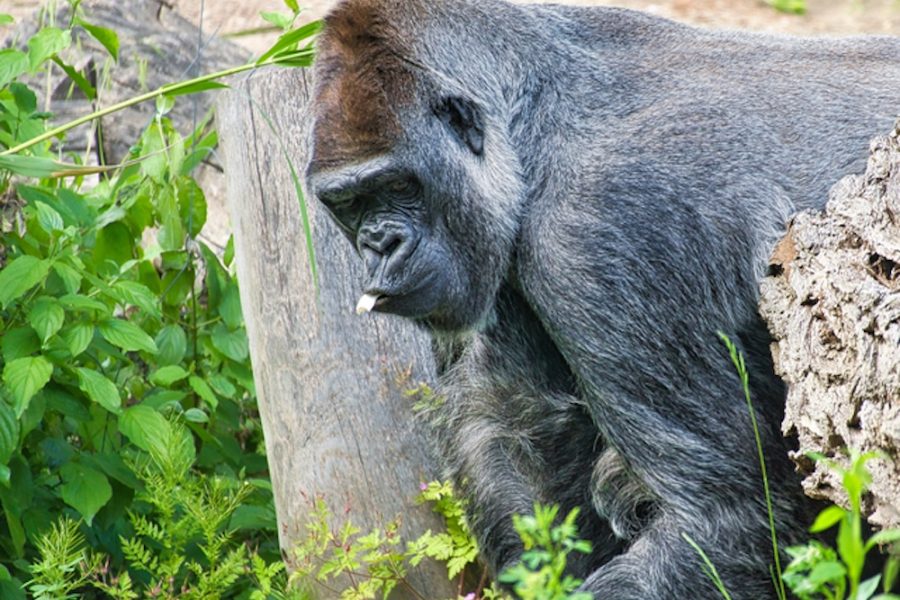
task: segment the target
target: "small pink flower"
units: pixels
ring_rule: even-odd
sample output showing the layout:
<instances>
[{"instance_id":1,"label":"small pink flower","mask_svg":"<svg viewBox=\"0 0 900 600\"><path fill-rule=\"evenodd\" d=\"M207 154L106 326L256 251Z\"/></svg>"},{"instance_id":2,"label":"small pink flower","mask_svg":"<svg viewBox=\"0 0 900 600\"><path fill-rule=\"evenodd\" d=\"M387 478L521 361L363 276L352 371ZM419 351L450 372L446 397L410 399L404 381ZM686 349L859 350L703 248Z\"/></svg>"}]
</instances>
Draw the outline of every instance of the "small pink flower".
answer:
<instances>
[{"instance_id":1,"label":"small pink flower","mask_svg":"<svg viewBox=\"0 0 900 600\"><path fill-rule=\"evenodd\" d=\"M476 597L474 592L470 592L462 599L465 600L475 600Z\"/></svg>"},{"instance_id":2,"label":"small pink flower","mask_svg":"<svg viewBox=\"0 0 900 600\"><path fill-rule=\"evenodd\" d=\"M428 487L427 483L422 482L419 486L420 491L426 491ZM474 600L474 594L473 597L471 600ZM467 598L463 600L470 600Z\"/></svg>"}]
</instances>

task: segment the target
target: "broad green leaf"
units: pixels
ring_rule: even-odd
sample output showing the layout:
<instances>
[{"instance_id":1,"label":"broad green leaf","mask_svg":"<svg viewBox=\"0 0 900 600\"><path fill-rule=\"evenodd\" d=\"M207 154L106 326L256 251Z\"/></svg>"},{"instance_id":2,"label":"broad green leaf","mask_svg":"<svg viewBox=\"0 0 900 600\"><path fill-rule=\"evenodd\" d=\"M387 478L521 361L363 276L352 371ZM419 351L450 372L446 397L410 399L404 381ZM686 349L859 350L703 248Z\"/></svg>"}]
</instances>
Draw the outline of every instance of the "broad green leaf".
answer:
<instances>
[{"instance_id":1,"label":"broad green leaf","mask_svg":"<svg viewBox=\"0 0 900 600\"><path fill-rule=\"evenodd\" d=\"M245 360L249 354L248 346L248 342L245 331L242 328L234 331L229 331L227 327L220 323L214 329L211 338L214 347L231 359L239 362Z\"/></svg>"},{"instance_id":2,"label":"broad green leaf","mask_svg":"<svg viewBox=\"0 0 900 600\"><path fill-rule=\"evenodd\" d=\"M234 258L235 249L234 248L234 239L233 235L229 235L228 241L227 241L223 257L223 261L226 266L230 266Z\"/></svg>"},{"instance_id":3,"label":"broad green leaf","mask_svg":"<svg viewBox=\"0 0 900 600\"><path fill-rule=\"evenodd\" d=\"M215 373L209 376L209 384L217 394L227 398L233 398L237 391L236 387L224 376L218 373Z\"/></svg>"},{"instance_id":4,"label":"broad green leaf","mask_svg":"<svg viewBox=\"0 0 900 600\"><path fill-rule=\"evenodd\" d=\"M97 97L96 89L86 77L73 66L66 63L55 55L52 59L54 63L58 65L83 93L88 100L95 100Z\"/></svg>"},{"instance_id":5,"label":"broad green leaf","mask_svg":"<svg viewBox=\"0 0 900 600\"><path fill-rule=\"evenodd\" d=\"M189 373L183 368L177 365L169 365L162 367L150 375L149 379L151 383L158 386L167 387L178 381L188 377Z\"/></svg>"},{"instance_id":6,"label":"broad green leaf","mask_svg":"<svg viewBox=\"0 0 900 600\"><path fill-rule=\"evenodd\" d=\"M161 182L166 171L167 159L163 151L166 145L160 125L155 121L144 132L142 136L141 151L140 156L143 158L140 163L140 171L155 181Z\"/></svg>"},{"instance_id":7,"label":"broad green leaf","mask_svg":"<svg viewBox=\"0 0 900 600\"><path fill-rule=\"evenodd\" d=\"M16 21L15 20L12 15L4 13L0 13L0 26L4 26L12 24Z\"/></svg>"},{"instance_id":8,"label":"broad green leaf","mask_svg":"<svg viewBox=\"0 0 900 600\"><path fill-rule=\"evenodd\" d=\"M854 600L868 600L875 594L878 589L878 585L880 581L881 575L878 574L870 578L861 582L858 589L856 599Z\"/></svg>"},{"instance_id":9,"label":"broad green leaf","mask_svg":"<svg viewBox=\"0 0 900 600\"><path fill-rule=\"evenodd\" d=\"M187 351L187 339L186 335L181 327L177 325L167 325L160 330L155 339L158 350L157 360L160 365L171 365L180 363Z\"/></svg>"},{"instance_id":10,"label":"broad green leaf","mask_svg":"<svg viewBox=\"0 0 900 600\"><path fill-rule=\"evenodd\" d=\"M49 271L50 262L28 255L22 255L8 263L0 272L0 307L5 308L14 300L19 298L37 284L43 283Z\"/></svg>"},{"instance_id":11,"label":"broad green leaf","mask_svg":"<svg viewBox=\"0 0 900 600\"><path fill-rule=\"evenodd\" d=\"M13 453L18 448L19 426L18 421L15 413L9 405L0 399L0 465L6 465Z\"/></svg>"},{"instance_id":12,"label":"broad green leaf","mask_svg":"<svg viewBox=\"0 0 900 600\"><path fill-rule=\"evenodd\" d=\"M121 399L115 384L102 374L94 370L87 368L81 367L77 369L79 377L79 387L92 401L96 402L112 413L117 414L121 411Z\"/></svg>"},{"instance_id":13,"label":"broad green leaf","mask_svg":"<svg viewBox=\"0 0 900 600\"><path fill-rule=\"evenodd\" d=\"M32 397L48 383L53 371L53 365L42 356L20 358L6 364L3 371L3 380L13 397L16 416L20 417L27 408Z\"/></svg>"},{"instance_id":14,"label":"broad green leaf","mask_svg":"<svg viewBox=\"0 0 900 600\"><path fill-rule=\"evenodd\" d=\"M63 219L58 212L43 202L35 202L38 224L49 234L64 229Z\"/></svg>"},{"instance_id":15,"label":"broad green leaf","mask_svg":"<svg viewBox=\"0 0 900 600\"><path fill-rule=\"evenodd\" d=\"M25 85L18 82L14 82L9 85L9 90L13 95L16 105L20 112L29 115L37 110L37 98L35 93Z\"/></svg>"},{"instance_id":16,"label":"broad green leaf","mask_svg":"<svg viewBox=\"0 0 900 600\"><path fill-rule=\"evenodd\" d=\"M272 11L266 11L259 14L261 18L271 24L281 29L287 29L290 27L294 16Z\"/></svg>"},{"instance_id":17,"label":"broad green leaf","mask_svg":"<svg viewBox=\"0 0 900 600\"><path fill-rule=\"evenodd\" d=\"M188 421L196 423L205 423L209 421L208 415L202 410L198 408L190 408L184 412L183 417Z\"/></svg>"},{"instance_id":18,"label":"broad green leaf","mask_svg":"<svg viewBox=\"0 0 900 600\"><path fill-rule=\"evenodd\" d=\"M29 68L33 74L44 61L54 55L68 47L71 42L70 32L54 27L44 27L28 40L28 52Z\"/></svg>"},{"instance_id":19,"label":"broad green leaf","mask_svg":"<svg viewBox=\"0 0 900 600\"><path fill-rule=\"evenodd\" d=\"M136 405L125 410L118 420L118 427L120 432L127 437L137 446L145 451L149 451L153 445L155 440L166 439L171 436L171 426L161 414L152 408L142 405Z\"/></svg>"},{"instance_id":20,"label":"broad green leaf","mask_svg":"<svg viewBox=\"0 0 900 600\"><path fill-rule=\"evenodd\" d=\"M97 470L75 463L69 462L61 468L63 483L60 490L63 501L81 514L86 523L90 526L95 515L112 497L112 489L106 476Z\"/></svg>"},{"instance_id":21,"label":"broad green leaf","mask_svg":"<svg viewBox=\"0 0 900 600\"><path fill-rule=\"evenodd\" d=\"M284 4L295 14L299 13L300 9L297 0L284 0Z\"/></svg>"},{"instance_id":22,"label":"broad green leaf","mask_svg":"<svg viewBox=\"0 0 900 600\"><path fill-rule=\"evenodd\" d=\"M157 210L160 215L161 227L158 233L158 241L161 248L165 251L177 251L184 246L185 236L185 231L183 227L177 200L171 189L162 190L157 198Z\"/></svg>"},{"instance_id":23,"label":"broad green leaf","mask_svg":"<svg viewBox=\"0 0 900 600\"><path fill-rule=\"evenodd\" d=\"M16 155L7 155L5 156L0 156L0 168L25 177L40 178L51 177L63 167L59 162L52 159L40 157Z\"/></svg>"},{"instance_id":24,"label":"broad green leaf","mask_svg":"<svg viewBox=\"0 0 900 600\"><path fill-rule=\"evenodd\" d=\"M206 402L212 411L215 411L218 405L218 399L217 397L206 381L195 375L191 375L189 379L189 384L196 394Z\"/></svg>"},{"instance_id":25,"label":"broad green leaf","mask_svg":"<svg viewBox=\"0 0 900 600\"><path fill-rule=\"evenodd\" d=\"M152 316L159 317L161 313L160 309L158 296L143 284L134 281L126 280L120 280L104 291L109 295L122 304L136 306L146 313Z\"/></svg>"},{"instance_id":26,"label":"broad green leaf","mask_svg":"<svg viewBox=\"0 0 900 600\"><path fill-rule=\"evenodd\" d=\"M78 356L88 348L93 338L94 328L92 324L86 323L77 323L63 330L60 335L73 358Z\"/></svg>"},{"instance_id":27,"label":"broad green leaf","mask_svg":"<svg viewBox=\"0 0 900 600\"><path fill-rule=\"evenodd\" d=\"M298 28L287 32L280 36L273 46L268 49L257 61L257 64L264 62L271 57L283 52L293 50L298 42L317 34L322 29L322 21L314 21Z\"/></svg>"},{"instance_id":28,"label":"broad green leaf","mask_svg":"<svg viewBox=\"0 0 900 600\"><path fill-rule=\"evenodd\" d=\"M101 274L111 275L117 272L122 264L134 257L134 243L132 234L124 223L119 221L108 224L97 233L93 254L93 258L97 269ZM124 216L124 210L121 215Z\"/></svg>"},{"instance_id":29,"label":"broad green leaf","mask_svg":"<svg viewBox=\"0 0 900 600\"><path fill-rule=\"evenodd\" d=\"M78 294L68 294L59 298L60 304L65 308L71 310L93 311L103 313L109 312L109 307L103 303L93 298Z\"/></svg>"},{"instance_id":30,"label":"broad green leaf","mask_svg":"<svg viewBox=\"0 0 900 600\"><path fill-rule=\"evenodd\" d=\"M97 325L102 336L112 344L126 351L143 351L154 354L158 353L158 349L152 338L144 331L132 322L119 319L109 319Z\"/></svg>"},{"instance_id":31,"label":"broad green leaf","mask_svg":"<svg viewBox=\"0 0 900 600\"><path fill-rule=\"evenodd\" d=\"M52 268L62 282L68 294L76 294L80 288L82 277L78 271L72 267L64 263L58 261L53 263Z\"/></svg>"},{"instance_id":32,"label":"broad green leaf","mask_svg":"<svg viewBox=\"0 0 900 600\"><path fill-rule=\"evenodd\" d=\"M179 177L178 182L178 206L182 224L192 237L196 237L200 232L207 219L207 203L203 191L191 177Z\"/></svg>"},{"instance_id":33,"label":"broad green leaf","mask_svg":"<svg viewBox=\"0 0 900 600\"><path fill-rule=\"evenodd\" d=\"M231 329L236 329L242 325L243 321L239 294L237 285L233 282L229 284L224 293L218 309L219 314L227 326Z\"/></svg>"},{"instance_id":34,"label":"broad green leaf","mask_svg":"<svg viewBox=\"0 0 900 600\"><path fill-rule=\"evenodd\" d=\"M24 53L14 49L5 49L0 51L0 88L4 87L10 82L28 70L29 66L28 56Z\"/></svg>"},{"instance_id":35,"label":"broad green leaf","mask_svg":"<svg viewBox=\"0 0 900 600\"><path fill-rule=\"evenodd\" d=\"M821 511L810 528L810 532L817 533L828 529L839 523L846 513L846 511L840 507L835 505L832 505Z\"/></svg>"},{"instance_id":36,"label":"broad green leaf","mask_svg":"<svg viewBox=\"0 0 900 600\"><path fill-rule=\"evenodd\" d=\"M78 18L77 23L82 27L104 47L117 63L119 56L119 41L117 33L114 30L91 24Z\"/></svg>"},{"instance_id":37,"label":"broad green leaf","mask_svg":"<svg viewBox=\"0 0 900 600\"><path fill-rule=\"evenodd\" d=\"M33 329L29 325L12 329L0 335L0 346L4 362L8 363L19 358L31 355L39 351L41 347L41 343Z\"/></svg>"},{"instance_id":38,"label":"broad green leaf","mask_svg":"<svg viewBox=\"0 0 900 600\"><path fill-rule=\"evenodd\" d=\"M54 298L46 296L42 296L35 301L30 310L27 317L29 323L38 335L43 343L60 330L63 324L65 316L64 310Z\"/></svg>"}]
</instances>

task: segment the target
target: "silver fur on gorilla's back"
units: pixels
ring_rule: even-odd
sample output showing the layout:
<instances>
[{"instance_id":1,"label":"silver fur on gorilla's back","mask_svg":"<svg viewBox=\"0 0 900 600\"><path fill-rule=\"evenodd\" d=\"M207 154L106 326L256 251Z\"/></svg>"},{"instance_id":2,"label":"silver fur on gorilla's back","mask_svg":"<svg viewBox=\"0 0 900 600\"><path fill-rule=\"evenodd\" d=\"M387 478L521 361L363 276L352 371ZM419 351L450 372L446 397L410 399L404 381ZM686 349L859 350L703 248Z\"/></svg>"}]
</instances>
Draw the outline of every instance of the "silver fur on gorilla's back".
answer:
<instances>
[{"instance_id":1,"label":"silver fur on gorilla's back","mask_svg":"<svg viewBox=\"0 0 900 600\"><path fill-rule=\"evenodd\" d=\"M440 455L461 494L469 499L469 520L489 564L496 572L518 561L522 548L510 515L529 512L536 501L580 508L580 534L593 542L594 551L569 565L586 590L603 599L717 598L718 594L682 534L689 534L709 555L735 599L758 600L774 597L770 576L771 544L754 439L741 387L716 332L729 334L747 358L768 466L780 541L788 544L804 537L811 509L786 454L791 444L780 433L785 388L772 372L768 334L757 313L757 286L771 248L793 211L822 205L832 181L863 168L868 138L889 128L900 107L900 40L893 38L806 39L701 30L623 9L508 4L497 0L347 0L332 10L318 45L314 97L313 152L307 172L309 187L326 206L366 263L365 307L406 316L432 331L444 403L431 414Z\"/></svg>"}]
</instances>

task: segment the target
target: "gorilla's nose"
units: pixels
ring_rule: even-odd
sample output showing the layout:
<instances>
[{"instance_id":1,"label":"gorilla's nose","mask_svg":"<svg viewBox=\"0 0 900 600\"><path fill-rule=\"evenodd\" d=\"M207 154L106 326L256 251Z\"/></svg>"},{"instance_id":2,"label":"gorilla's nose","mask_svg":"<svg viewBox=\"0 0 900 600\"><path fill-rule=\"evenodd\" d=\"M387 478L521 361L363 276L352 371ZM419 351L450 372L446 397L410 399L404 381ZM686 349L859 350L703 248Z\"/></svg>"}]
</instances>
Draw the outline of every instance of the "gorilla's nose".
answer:
<instances>
[{"instance_id":1,"label":"gorilla's nose","mask_svg":"<svg viewBox=\"0 0 900 600\"><path fill-rule=\"evenodd\" d=\"M391 272L402 269L402 265L415 247L415 235L413 230L404 224L398 223L386 223L364 224L358 232L357 243L370 277L378 276L383 277L388 276Z\"/></svg>"},{"instance_id":2,"label":"gorilla's nose","mask_svg":"<svg viewBox=\"0 0 900 600\"><path fill-rule=\"evenodd\" d=\"M373 251L382 256L390 256L403 242L408 237L408 233L403 226L380 226L376 225L372 226L364 226L360 230L358 236L358 242L362 251Z\"/></svg>"}]
</instances>

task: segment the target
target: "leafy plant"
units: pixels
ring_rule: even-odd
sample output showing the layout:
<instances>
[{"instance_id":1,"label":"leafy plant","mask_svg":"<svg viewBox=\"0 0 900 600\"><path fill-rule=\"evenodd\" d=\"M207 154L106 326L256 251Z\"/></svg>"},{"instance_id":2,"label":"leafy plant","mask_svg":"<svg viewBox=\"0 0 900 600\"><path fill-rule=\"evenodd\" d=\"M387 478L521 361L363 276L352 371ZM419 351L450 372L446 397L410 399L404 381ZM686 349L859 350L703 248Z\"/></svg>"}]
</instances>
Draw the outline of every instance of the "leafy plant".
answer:
<instances>
[{"instance_id":1,"label":"leafy plant","mask_svg":"<svg viewBox=\"0 0 900 600\"><path fill-rule=\"evenodd\" d=\"M534 515L513 515L514 526L525 546L525 551L519 564L501 573L499 580L512 586L518 596L524 600L592 600L593 594L574 591L582 582L565 573L567 558L572 552L591 553L590 542L578 539L575 522L578 512L577 508L572 510L559 525L555 525L559 510L559 506L544 506L535 503Z\"/></svg>"},{"instance_id":2,"label":"leafy plant","mask_svg":"<svg viewBox=\"0 0 900 600\"><path fill-rule=\"evenodd\" d=\"M284 32L272 50L255 62L185 82L174 83L56 127L46 106L27 82L60 70L91 100L98 96L88 77L69 62L66 55L81 34L95 37L108 52L110 64L119 57L117 33L90 23L75 0L71 0L68 24L45 23L22 49L0 49L0 513L0 598L22 598L25 580L34 595L65 598L87 582L104 582L106 594L125 598L139 590L161 594L185 585L199 595L275 594L281 568L275 535L276 526L236 278L229 269L234 251L230 242L221 257L197 239L208 212L204 193L191 174L218 143L207 117L185 136L176 130L168 115L180 95L222 86L214 81L224 75L271 64L308 65L313 53L304 41L318 30L316 22ZM56 145L73 127L150 98L157 101L155 114L124 164L87 166L79 155L62 156ZM238 564L244 577L235 582Z\"/></svg>"},{"instance_id":3,"label":"leafy plant","mask_svg":"<svg viewBox=\"0 0 900 600\"><path fill-rule=\"evenodd\" d=\"M766 3L776 10L787 13L801 15L806 13L807 9L807 5L806 0L765 0Z\"/></svg>"},{"instance_id":4,"label":"leafy plant","mask_svg":"<svg viewBox=\"0 0 900 600\"><path fill-rule=\"evenodd\" d=\"M822 598L829 600L870 600L900 600L900 595L889 593L897 579L900 568L900 556L896 555L889 557L883 573L862 580L866 559L869 553L879 546L900 543L900 529L882 530L865 540L862 511L862 498L871 480L865 463L879 455L872 453L858 454L851 451L849 468L845 469L835 462L828 461L830 468L840 475L843 489L847 492L849 508L833 505L826 508L818 516L810 529L811 533L820 533L838 526L836 550L817 540L812 540L808 544L786 548L792 560L785 571L783 578L795 595L804 600ZM829 460L820 455L816 455L817 460ZM884 593L878 594L879 584Z\"/></svg>"}]
</instances>

